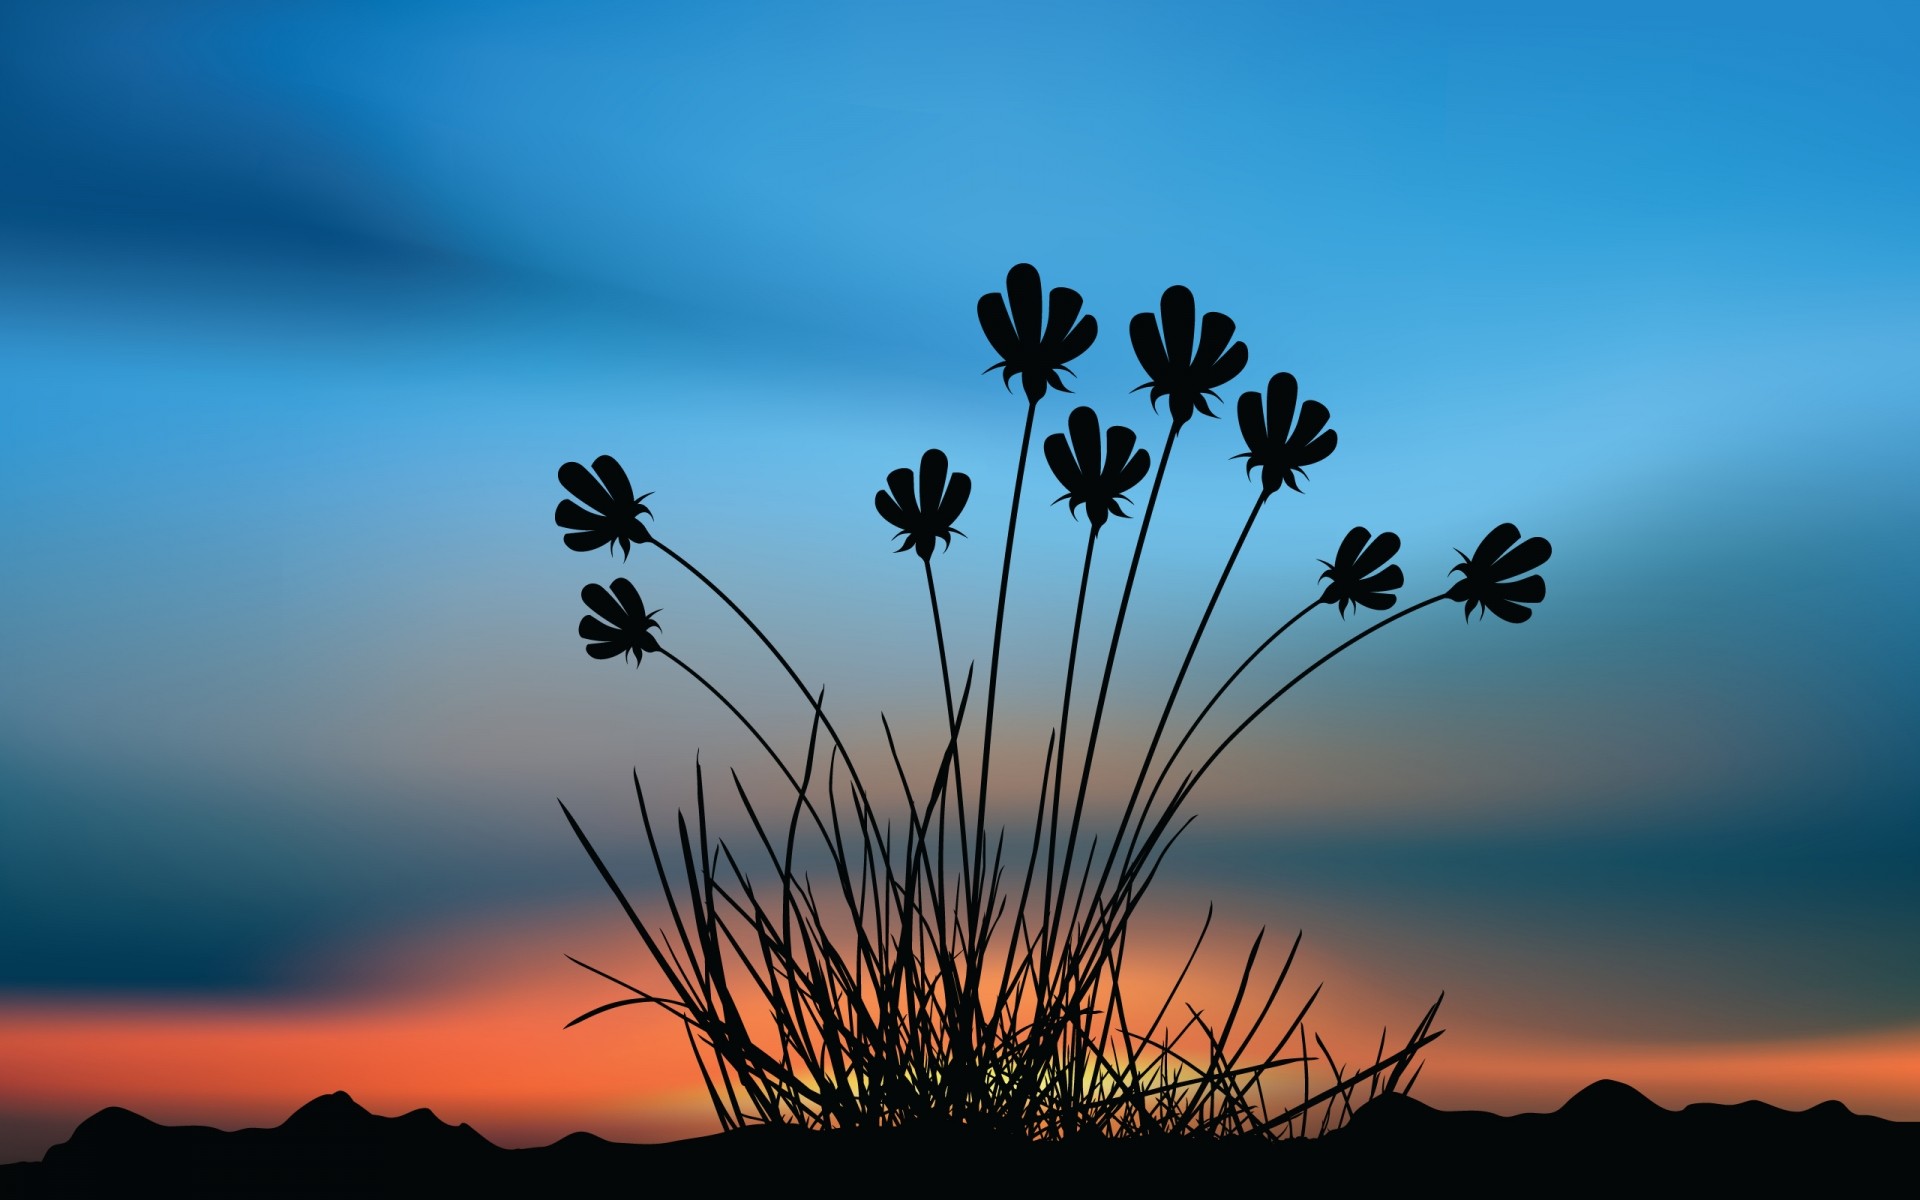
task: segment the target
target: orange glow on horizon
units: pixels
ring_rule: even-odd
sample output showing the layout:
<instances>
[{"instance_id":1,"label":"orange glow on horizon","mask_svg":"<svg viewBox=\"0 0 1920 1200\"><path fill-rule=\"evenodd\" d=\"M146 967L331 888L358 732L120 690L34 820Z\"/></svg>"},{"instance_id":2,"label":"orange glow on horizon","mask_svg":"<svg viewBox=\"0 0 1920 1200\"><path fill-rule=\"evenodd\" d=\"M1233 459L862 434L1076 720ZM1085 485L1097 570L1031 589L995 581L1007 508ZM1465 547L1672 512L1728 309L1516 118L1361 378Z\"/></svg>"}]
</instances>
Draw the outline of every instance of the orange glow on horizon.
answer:
<instances>
[{"instance_id":1,"label":"orange glow on horizon","mask_svg":"<svg viewBox=\"0 0 1920 1200\"><path fill-rule=\"evenodd\" d=\"M619 994L616 988L565 963L561 948L621 975L641 952L599 907L528 920L510 929L434 931L356 957L382 965L380 981L356 996L324 1003L245 1001L166 1003L78 998L68 1003L0 999L0 1162L39 1157L49 1144L41 1130L57 1117L60 1141L83 1117L113 1104L170 1125L273 1126L316 1095L344 1089L371 1111L389 1116L423 1106L450 1122L467 1122L499 1145L542 1145L581 1128L621 1141L658 1141L713 1132L716 1122L677 1020L637 1005L564 1030L564 1021ZM1920 1121L1920 1028L1761 1044L1653 1045L1579 1042L1494 1026L1456 1012L1448 1033L1429 1049L1416 1095L1441 1107L1513 1112L1551 1110L1595 1078L1620 1078L1666 1106L1757 1099L1794 1109L1837 1097L1857 1112ZM1389 1037L1402 1036L1431 999L1366 981L1366 973L1315 955L1310 939L1274 1009L1277 1034L1320 980L1330 984L1307 1022L1351 1065L1371 1053L1382 1026L1372 1013L1389 1013ZM1158 1003L1185 956L1198 922L1143 921L1129 955L1129 1007ZM1213 1017L1229 1002L1248 943L1243 931L1216 928L1184 990ZM1270 937L1260 971L1278 966L1291 939Z\"/></svg>"}]
</instances>

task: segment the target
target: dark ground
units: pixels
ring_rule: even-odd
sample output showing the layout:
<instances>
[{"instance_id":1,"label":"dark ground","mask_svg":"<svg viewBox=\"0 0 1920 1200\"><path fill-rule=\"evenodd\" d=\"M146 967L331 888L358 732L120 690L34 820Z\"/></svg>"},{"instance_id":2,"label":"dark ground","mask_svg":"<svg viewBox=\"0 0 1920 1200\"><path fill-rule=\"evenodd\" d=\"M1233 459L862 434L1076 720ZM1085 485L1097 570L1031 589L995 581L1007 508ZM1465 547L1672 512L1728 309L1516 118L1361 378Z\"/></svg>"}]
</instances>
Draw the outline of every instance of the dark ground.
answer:
<instances>
[{"instance_id":1,"label":"dark ground","mask_svg":"<svg viewBox=\"0 0 1920 1200\"><path fill-rule=\"evenodd\" d=\"M1555 1113L1513 1116L1436 1110L1405 1096L1380 1097L1357 1111L1345 1128L1318 1139L1287 1141L1142 1139L1037 1145L957 1129L817 1132L761 1127L660 1145L621 1144L578 1132L548 1147L514 1150L496 1148L468 1125L448 1126L424 1108L392 1118L370 1115L342 1091L310 1101L277 1128L225 1132L201 1126L166 1127L116 1107L91 1116L40 1162L0 1166L0 1196L522 1196L692 1190L722 1194L875 1186L1027 1195L1092 1187L1132 1192L1151 1187L1328 1187L1367 1194L1388 1186L1463 1188L1483 1194L1578 1195L1617 1190L1639 1193L1813 1186L1821 1195L1850 1184L1882 1183L1906 1195L1920 1169L1920 1125L1856 1115L1834 1100L1797 1114L1755 1102L1663 1110L1625 1084L1604 1080L1581 1091Z\"/></svg>"}]
</instances>

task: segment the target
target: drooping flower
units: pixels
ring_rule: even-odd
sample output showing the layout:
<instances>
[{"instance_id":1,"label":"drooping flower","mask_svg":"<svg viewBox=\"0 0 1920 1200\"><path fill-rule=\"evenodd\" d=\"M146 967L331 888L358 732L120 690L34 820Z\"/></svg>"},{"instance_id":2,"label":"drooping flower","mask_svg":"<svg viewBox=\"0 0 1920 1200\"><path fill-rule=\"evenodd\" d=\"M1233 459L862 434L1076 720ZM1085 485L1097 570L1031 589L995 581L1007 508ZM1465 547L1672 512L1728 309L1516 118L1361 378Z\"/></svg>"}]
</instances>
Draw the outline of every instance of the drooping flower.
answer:
<instances>
[{"instance_id":1,"label":"drooping flower","mask_svg":"<svg viewBox=\"0 0 1920 1200\"><path fill-rule=\"evenodd\" d=\"M1083 405L1069 413L1069 434L1053 433L1044 442L1044 452L1052 470L1067 491L1057 500L1069 500L1070 514L1084 503L1092 529L1096 534L1109 516L1126 517L1118 503L1126 491L1140 482L1149 471L1149 454L1144 450L1135 451L1136 433L1125 426L1113 425L1106 430L1104 462L1097 414Z\"/></svg>"},{"instance_id":2,"label":"drooping flower","mask_svg":"<svg viewBox=\"0 0 1920 1200\"><path fill-rule=\"evenodd\" d=\"M903 541L898 551L913 549L925 560L930 560L936 538L949 546L951 535L962 532L952 527L971 494L971 479L965 473L953 472L949 486L947 456L939 449L929 449L921 459L917 499L914 484L914 472L906 466L895 470L887 476L888 489L876 492L875 505L880 515L899 530Z\"/></svg>"},{"instance_id":3,"label":"drooping flower","mask_svg":"<svg viewBox=\"0 0 1920 1200\"><path fill-rule=\"evenodd\" d=\"M1040 276L1032 265L1020 262L1008 272L1005 297L998 293L983 294L976 305L981 328L1000 359L985 370L1002 369L1004 383L1010 388L1011 377L1020 375L1028 401L1037 402L1050 387L1069 393L1059 376L1067 363L1086 351L1096 339L1097 322L1091 315L1078 320L1083 302L1081 295L1072 289L1056 286L1049 295L1049 309L1043 325Z\"/></svg>"},{"instance_id":4,"label":"drooping flower","mask_svg":"<svg viewBox=\"0 0 1920 1200\"><path fill-rule=\"evenodd\" d=\"M1365 527L1355 527L1345 536L1333 562L1319 560L1328 568L1319 578L1330 580L1319 602L1336 604L1343 618L1349 603L1378 611L1391 608L1397 599L1391 593L1403 585L1404 579L1400 566L1386 564L1400 549L1400 539L1393 532L1386 532L1369 541L1372 536Z\"/></svg>"},{"instance_id":5,"label":"drooping flower","mask_svg":"<svg viewBox=\"0 0 1920 1200\"><path fill-rule=\"evenodd\" d=\"M1319 401L1309 400L1299 407L1298 424L1294 423L1298 389L1297 379L1287 371L1274 374L1268 382L1263 413L1260 393L1248 390L1239 398L1238 418L1248 452L1234 457L1247 459L1248 475L1256 466L1262 469L1263 492L1270 495L1284 485L1300 491L1294 474L1306 478L1305 467L1326 459L1336 448L1337 432L1324 429L1331 413Z\"/></svg>"},{"instance_id":6,"label":"drooping flower","mask_svg":"<svg viewBox=\"0 0 1920 1200\"><path fill-rule=\"evenodd\" d=\"M1547 587L1542 576L1527 574L1545 563L1551 555L1551 545L1545 538L1534 536L1521 543L1519 530L1511 523L1503 523L1489 533L1470 557L1460 551L1463 561L1451 569L1464 575L1448 590L1447 598L1465 603L1463 616L1470 617L1477 605L1505 621L1519 623L1530 619L1533 610L1524 606L1543 601Z\"/></svg>"},{"instance_id":7,"label":"drooping flower","mask_svg":"<svg viewBox=\"0 0 1920 1200\"><path fill-rule=\"evenodd\" d=\"M625 557L635 542L644 544L652 538L638 517L652 514L643 502L651 492L636 498L630 480L618 462L608 454L595 458L592 472L576 461L563 464L558 473L559 482L581 503L563 499L555 509L555 521L560 527L577 531L564 535L565 544L576 551L589 551L618 542Z\"/></svg>"},{"instance_id":8,"label":"drooping flower","mask_svg":"<svg viewBox=\"0 0 1920 1200\"><path fill-rule=\"evenodd\" d=\"M1202 321L1198 348L1194 344L1195 299L1187 287L1175 285L1163 292L1159 322L1151 313L1136 314L1130 325L1131 340L1138 360L1151 379L1133 390L1150 388L1150 404L1165 394L1176 429L1185 423L1196 409L1213 417L1205 399L1237 375L1246 365L1248 352L1244 342L1233 342L1234 322L1222 313L1208 312Z\"/></svg>"},{"instance_id":9,"label":"drooping flower","mask_svg":"<svg viewBox=\"0 0 1920 1200\"><path fill-rule=\"evenodd\" d=\"M631 653L637 667L645 652L660 652L661 648L651 631L660 626L646 610L635 586L624 577L612 581L611 590L592 583L582 589L581 598L599 619L592 616L582 617L578 627L579 636L587 640L586 652L595 659L607 659Z\"/></svg>"}]
</instances>

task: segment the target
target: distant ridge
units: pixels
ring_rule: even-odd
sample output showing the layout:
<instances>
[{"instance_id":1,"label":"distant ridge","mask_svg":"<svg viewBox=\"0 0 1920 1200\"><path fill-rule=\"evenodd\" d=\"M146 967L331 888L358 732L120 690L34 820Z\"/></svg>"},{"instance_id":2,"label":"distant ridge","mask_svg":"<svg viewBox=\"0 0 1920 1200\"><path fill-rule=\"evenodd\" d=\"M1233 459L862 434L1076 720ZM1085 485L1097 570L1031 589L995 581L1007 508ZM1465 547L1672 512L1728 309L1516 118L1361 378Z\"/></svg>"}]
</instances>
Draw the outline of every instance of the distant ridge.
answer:
<instances>
[{"instance_id":1,"label":"distant ridge","mask_svg":"<svg viewBox=\"0 0 1920 1200\"><path fill-rule=\"evenodd\" d=\"M1777 1186L1784 1181L1911 1179L1920 1158L1920 1125L1857 1115L1835 1100L1796 1113L1756 1101L1664 1109L1627 1084L1601 1079L1551 1113L1503 1117L1483 1112L1438 1110L1406 1095L1381 1095L1357 1110L1344 1129L1305 1141L1142 1139L1036 1145L956 1127L818 1133L763 1126L659 1145L620 1144L578 1131L544 1148L499 1149L467 1124L449 1125L424 1107L394 1118L372 1114L341 1090L308 1101L278 1127L227 1132L204 1126L162 1126L119 1106L88 1117L41 1161L0 1167L0 1195L30 1198L223 1193L292 1196L526 1195L604 1187L630 1191L639 1180L678 1177L733 1187L792 1183L796 1172L905 1171L914 1178L938 1157L1006 1171L1025 1188L1193 1184L1198 1170L1311 1184L1459 1182L1501 1194L1565 1194L1603 1185L1635 1188Z\"/></svg>"}]
</instances>

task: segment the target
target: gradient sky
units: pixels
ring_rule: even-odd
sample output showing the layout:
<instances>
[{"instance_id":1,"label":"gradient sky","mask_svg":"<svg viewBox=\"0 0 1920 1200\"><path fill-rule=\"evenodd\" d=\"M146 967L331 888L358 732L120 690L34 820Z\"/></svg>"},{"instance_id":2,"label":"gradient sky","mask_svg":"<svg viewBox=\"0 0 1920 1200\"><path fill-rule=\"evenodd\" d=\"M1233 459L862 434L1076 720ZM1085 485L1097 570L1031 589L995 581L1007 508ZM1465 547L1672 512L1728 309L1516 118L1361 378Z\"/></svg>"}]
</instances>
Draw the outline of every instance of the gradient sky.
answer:
<instances>
[{"instance_id":1,"label":"gradient sky","mask_svg":"<svg viewBox=\"0 0 1920 1200\"><path fill-rule=\"evenodd\" d=\"M1920 427L1920 95L1911 75L1920 22L1903 4L901 5L65 4L0 7L0 604L0 1161L33 1156L109 1102L182 1123L273 1124L318 1092L343 1087L382 1112L424 1105L512 1145L582 1128L637 1141L711 1124L671 1026L627 1011L560 1033L606 990L560 955L640 956L552 803L563 796L621 866L640 866L629 770L664 804L689 796L695 747L754 782L767 768L712 701L664 663L620 669L579 652L580 585L627 574L661 613L663 639L792 744L806 714L731 616L650 548L623 565L565 551L551 522L559 463L616 454L651 498L658 535L734 591L876 754L882 710L929 756L939 692L920 572L871 508L885 473L940 445L977 490L938 571L955 659L985 658L1022 402L1001 389L972 307L1019 260L1083 294L1103 333L1078 368L1074 399L1162 441L1123 330L1173 282L1235 318L1252 358L1230 397L1285 369L1332 409L1340 450L1263 514L1197 661L1190 699L1315 593L1318 566L1352 524L1399 532L1412 601L1501 520L1553 539L1548 598L1526 627L1429 610L1353 650L1274 710L1212 773L1156 901L1175 941L1216 901L1237 931L1302 929L1328 1027L1361 1043L1449 995L1421 1093L1438 1104L1547 1109L1599 1074L1627 1079L1664 1103L1758 1098L1920 1117L1920 815L1915 809L1910 448ZM1130 615L1106 745L1143 734L1249 503L1230 406L1180 439ZM1015 815L1037 782L1084 532L1033 476L1017 549L996 776ZM1343 636L1322 610L1262 665L1268 688ZM1127 526L1095 566L1097 606L1110 614L1132 538ZM1045 400L1037 433L1063 427L1070 400Z\"/></svg>"}]
</instances>

